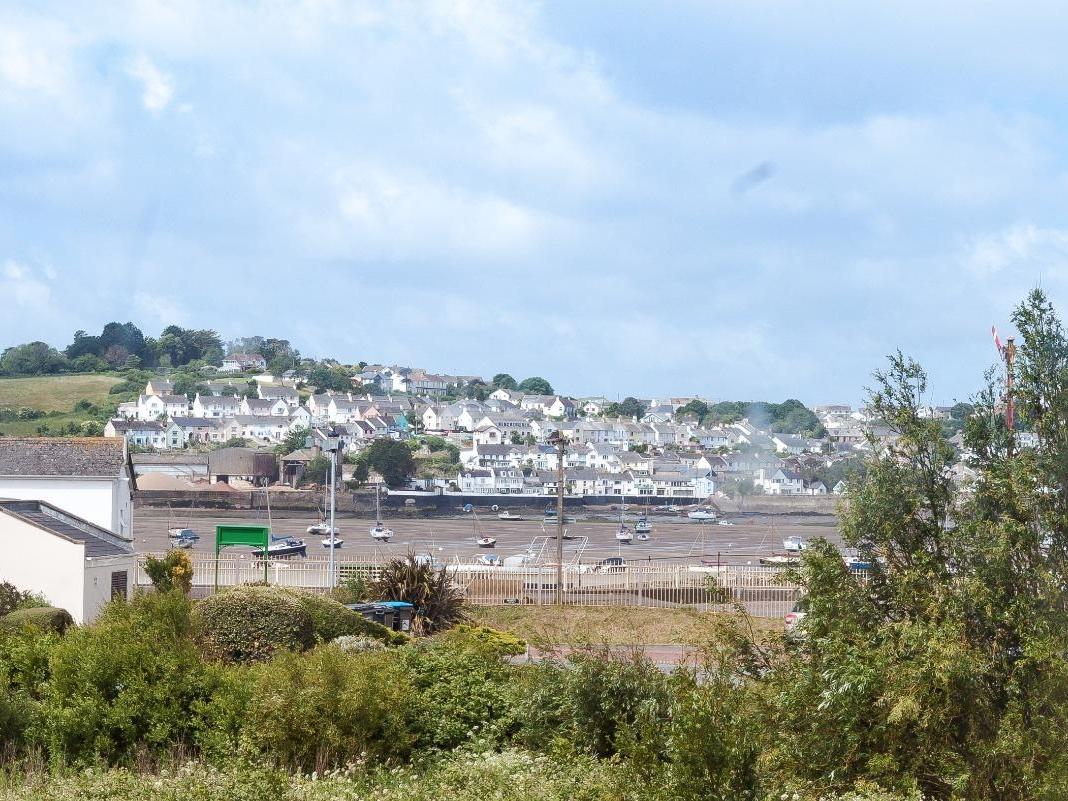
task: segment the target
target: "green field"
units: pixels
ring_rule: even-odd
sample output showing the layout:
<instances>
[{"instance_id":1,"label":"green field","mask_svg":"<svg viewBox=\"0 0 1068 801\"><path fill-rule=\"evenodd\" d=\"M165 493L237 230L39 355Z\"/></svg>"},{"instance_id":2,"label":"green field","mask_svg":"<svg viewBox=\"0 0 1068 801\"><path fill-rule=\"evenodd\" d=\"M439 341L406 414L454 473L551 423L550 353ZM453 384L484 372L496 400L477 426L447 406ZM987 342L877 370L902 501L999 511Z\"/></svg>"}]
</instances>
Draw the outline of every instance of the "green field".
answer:
<instances>
[{"instance_id":1,"label":"green field","mask_svg":"<svg viewBox=\"0 0 1068 801\"><path fill-rule=\"evenodd\" d=\"M114 399L109 396L110 388L120 382L119 378L107 375L87 374L83 375L71 375L0 379L0 408L31 408L46 412L71 412L76 402L84 399L99 405Z\"/></svg>"}]
</instances>

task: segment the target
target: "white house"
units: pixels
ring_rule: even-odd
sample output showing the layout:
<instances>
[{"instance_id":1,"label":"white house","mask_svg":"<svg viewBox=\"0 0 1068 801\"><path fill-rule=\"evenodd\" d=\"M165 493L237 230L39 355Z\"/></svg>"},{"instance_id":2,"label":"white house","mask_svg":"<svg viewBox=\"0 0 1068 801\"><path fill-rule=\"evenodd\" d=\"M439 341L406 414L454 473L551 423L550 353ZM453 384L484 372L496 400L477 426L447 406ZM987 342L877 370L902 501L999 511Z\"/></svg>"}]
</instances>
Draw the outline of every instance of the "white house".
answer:
<instances>
[{"instance_id":1,"label":"white house","mask_svg":"<svg viewBox=\"0 0 1068 801\"><path fill-rule=\"evenodd\" d=\"M132 539L132 493L136 486L124 439L99 437L68 438L0 438L0 498L44 501L116 534L124 539Z\"/></svg>"},{"instance_id":2,"label":"white house","mask_svg":"<svg viewBox=\"0 0 1068 801\"><path fill-rule=\"evenodd\" d=\"M162 448L166 447L166 426L162 421L154 420L124 420L114 419L105 424L103 434L109 438L123 437L131 444L146 447Z\"/></svg>"},{"instance_id":3,"label":"white house","mask_svg":"<svg viewBox=\"0 0 1068 801\"><path fill-rule=\"evenodd\" d=\"M271 400L283 400L289 407L297 407L300 402L300 397L298 391L291 387L259 383L257 387L257 392L260 399Z\"/></svg>"},{"instance_id":4,"label":"white house","mask_svg":"<svg viewBox=\"0 0 1068 801\"><path fill-rule=\"evenodd\" d=\"M278 398L274 399L258 398L243 398L241 402L240 414L254 416L269 416L288 417L291 411L291 407L284 399Z\"/></svg>"},{"instance_id":5,"label":"white house","mask_svg":"<svg viewBox=\"0 0 1068 801\"><path fill-rule=\"evenodd\" d=\"M131 542L116 536L110 531L47 502L36 500L0 500L0 552L5 555L0 561L0 581L10 582L18 588L43 594L50 604L67 610L78 624L92 622L106 603L115 598L129 599L136 579L136 556Z\"/></svg>"},{"instance_id":6,"label":"white house","mask_svg":"<svg viewBox=\"0 0 1068 801\"><path fill-rule=\"evenodd\" d=\"M494 494L495 483L493 470L488 468L477 468L460 471L458 478L458 485L461 493L473 495L480 494Z\"/></svg>"},{"instance_id":7,"label":"white house","mask_svg":"<svg viewBox=\"0 0 1068 801\"><path fill-rule=\"evenodd\" d=\"M773 470L761 469L757 472L755 483L766 495L798 495L807 494L801 474L782 468L778 468Z\"/></svg>"},{"instance_id":8,"label":"white house","mask_svg":"<svg viewBox=\"0 0 1068 801\"><path fill-rule=\"evenodd\" d=\"M266 367L266 361L262 355L258 354L233 353L224 358L219 369L222 372L234 372L254 370L264 370Z\"/></svg>"},{"instance_id":9,"label":"white house","mask_svg":"<svg viewBox=\"0 0 1068 801\"><path fill-rule=\"evenodd\" d=\"M216 418L233 417L240 413L241 405L241 400L233 396L202 395L198 393L195 397L192 406L191 416L203 418L209 417Z\"/></svg>"}]
</instances>

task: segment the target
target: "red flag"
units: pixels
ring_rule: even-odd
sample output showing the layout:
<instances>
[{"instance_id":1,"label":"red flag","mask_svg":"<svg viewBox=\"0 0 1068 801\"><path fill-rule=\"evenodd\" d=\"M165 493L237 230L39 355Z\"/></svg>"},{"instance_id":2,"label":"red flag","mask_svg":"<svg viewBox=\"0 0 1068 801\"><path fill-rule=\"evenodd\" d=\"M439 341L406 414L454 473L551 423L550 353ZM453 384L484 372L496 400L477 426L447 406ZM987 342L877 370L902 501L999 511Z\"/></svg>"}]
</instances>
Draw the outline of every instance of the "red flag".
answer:
<instances>
[{"instance_id":1,"label":"red flag","mask_svg":"<svg viewBox=\"0 0 1068 801\"><path fill-rule=\"evenodd\" d=\"M1003 353L1004 349L999 337L995 326L992 326L991 330L993 335L994 343L999 352L999 353Z\"/></svg>"}]
</instances>

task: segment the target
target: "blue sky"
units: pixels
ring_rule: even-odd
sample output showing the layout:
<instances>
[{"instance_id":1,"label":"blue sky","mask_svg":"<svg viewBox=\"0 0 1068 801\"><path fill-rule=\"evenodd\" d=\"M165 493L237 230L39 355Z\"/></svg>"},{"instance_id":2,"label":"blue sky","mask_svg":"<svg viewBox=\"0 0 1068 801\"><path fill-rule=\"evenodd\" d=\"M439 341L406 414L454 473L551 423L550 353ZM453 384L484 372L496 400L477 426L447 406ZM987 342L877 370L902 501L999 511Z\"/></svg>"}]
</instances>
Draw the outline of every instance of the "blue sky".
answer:
<instances>
[{"instance_id":1,"label":"blue sky","mask_svg":"<svg viewBox=\"0 0 1068 801\"><path fill-rule=\"evenodd\" d=\"M749 2L396 2L191 2L3 3L0 18L0 344L40 338L62 347L74 331L132 319L153 335L167 323L289 338L308 355L419 365L435 371L546 375L563 392L857 401L885 354L899 347L929 367L934 402L968 397L993 359L990 324L1007 331L1010 309L1039 282L1056 302L1068 297L1068 172L1065 128L1068 15L1048 4Z\"/></svg>"}]
</instances>

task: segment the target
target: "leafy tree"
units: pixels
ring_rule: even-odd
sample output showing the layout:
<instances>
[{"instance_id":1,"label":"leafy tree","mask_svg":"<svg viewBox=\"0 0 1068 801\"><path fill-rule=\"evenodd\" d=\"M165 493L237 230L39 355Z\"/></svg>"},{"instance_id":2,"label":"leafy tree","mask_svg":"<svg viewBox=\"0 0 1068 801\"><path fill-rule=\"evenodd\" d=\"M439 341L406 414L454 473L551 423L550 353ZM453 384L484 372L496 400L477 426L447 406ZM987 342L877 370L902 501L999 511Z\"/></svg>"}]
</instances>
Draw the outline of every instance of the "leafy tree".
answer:
<instances>
[{"instance_id":1,"label":"leafy tree","mask_svg":"<svg viewBox=\"0 0 1068 801\"><path fill-rule=\"evenodd\" d=\"M677 410L677 415L681 416L689 414L695 415L699 421L703 421L710 411L709 406L703 401L699 399L693 399Z\"/></svg>"},{"instance_id":2,"label":"leafy tree","mask_svg":"<svg viewBox=\"0 0 1068 801\"><path fill-rule=\"evenodd\" d=\"M42 375L58 373L68 369L69 362L66 356L44 342L36 341L5 349L0 357L0 373L8 375Z\"/></svg>"},{"instance_id":3,"label":"leafy tree","mask_svg":"<svg viewBox=\"0 0 1068 801\"><path fill-rule=\"evenodd\" d=\"M605 407L604 416L618 418L631 418L644 416L645 410L645 406L638 399L631 397L626 397L622 402L609 404Z\"/></svg>"},{"instance_id":4,"label":"leafy tree","mask_svg":"<svg viewBox=\"0 0 1068 801\"><path fill-rule=\"evenodd\" d=\"M329 479L330 467L330 461L328 457L321 455L317 455L309 461L308 465L302 478L302 483L306 483L325 484Z\"/></svg>"},{"instance_id":5,"label":"leafy tree","mask_svg":"<svg viewBox=\"0 0 1068 801\"><path fill-rule=\"evenodd\" d=\"M308 371L307 383L315 388L316 392L320 393L330 390L345 392L353 388L352 379L352 372L335 364L331 364L327 362L320 362Z\"/></svg>"},{"instance_id":6,"label":"leafy tree","mask_svg":"<svg viewBox=\"0 0 1068 801\"><path fill-rule=\"evenodd\" d=\"M479 380L475 380L467 383L464 388L464 393L465 397L481 401L485 401L491 391L485 383Z\"/></svg>"},{"instance_id":7,"label":"leafy tree","mask_svg":"<svg viewBox=\"0 0 1068 801\"><path fill-rule=\"evenodd\" d=\"M281 456L288 454L306 447L306 440L309 435L309 430L305 427L297 427L288 432L281 442L274 448L274 452Z\"/></svg>"},{"instance_id":8,"label":"leafy tree","mask_svg":"<svg viewBox=\"0 0 1068 801\"><path fill-rule=\"evenodd\" d=\"M518 390L528 394L543 395L550 395L554 394L553 387L546 379L535 376L523 380L518 386Z\"/></svg>"},{"instance_id":9,"label":"leafy tree","mask_svg":"<svg viewBox=\"0 0 1068 801\"><path fill-rule=\"evenodd\" d=\"M411 450L405 443L386 438L378 438L367 447L357 456L357 466L362 463L375 470L383 479L386 484L391 487L404 486L415 472L416 466Z\"/></svg>"},{"instance_id":10,"label":"leafy tree","mask_svg":"<svg viewBox=\"0 0 1068 801\"><path fill-rule=\"evenodd\" d=\"M495 388L513 391L518 390L518 385L516 381L511 375L505 373L501 373L494 376L491 383Z\"/></svg>"},{"instance_id":11,"label":"leafy tree","mask_svg":"<svg viewBox=\"0 0 1068 801\"><path fill-rule=\"evenodd\" d=\"M465 619L463 592L453 581L446 567L436 568L424 560L419 560L413 552L404 557L392 559L383 566L374 585L375 596L388 600L403 601L413 604L415 611L412 628L418 633L431 634L451 627Z\"/></svg>"}]
</instances>

